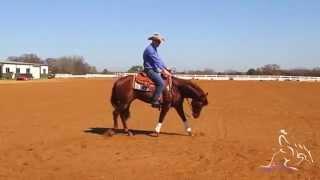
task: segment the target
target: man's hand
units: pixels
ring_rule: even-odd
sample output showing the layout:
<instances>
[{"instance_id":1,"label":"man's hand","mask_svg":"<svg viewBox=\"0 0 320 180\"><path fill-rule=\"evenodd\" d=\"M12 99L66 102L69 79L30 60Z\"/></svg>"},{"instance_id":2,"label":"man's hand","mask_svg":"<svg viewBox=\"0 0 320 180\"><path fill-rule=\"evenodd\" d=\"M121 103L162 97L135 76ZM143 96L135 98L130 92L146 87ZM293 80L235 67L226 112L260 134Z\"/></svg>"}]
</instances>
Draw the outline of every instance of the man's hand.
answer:
<instances>
[{"instance_id":1,"label":"man's hand","mask_svg":"<svg viewBox=\"0 0 320 180\"><path fill-rule=\"evenodd\" d=\"M164 69L163 68L162 73L165 77L169 77L173 75L166 69Z\"/></svg>"},{"instance_id":2,"label":"man's hand","mask_svg":"<svg viewBox=\"0 0 320 180\"><path fill-rule=\"evenodd\" d=\"M171 74L172 74L173 70L169 68L166 68L167 71Z\"/></svg>"}]
</instances>

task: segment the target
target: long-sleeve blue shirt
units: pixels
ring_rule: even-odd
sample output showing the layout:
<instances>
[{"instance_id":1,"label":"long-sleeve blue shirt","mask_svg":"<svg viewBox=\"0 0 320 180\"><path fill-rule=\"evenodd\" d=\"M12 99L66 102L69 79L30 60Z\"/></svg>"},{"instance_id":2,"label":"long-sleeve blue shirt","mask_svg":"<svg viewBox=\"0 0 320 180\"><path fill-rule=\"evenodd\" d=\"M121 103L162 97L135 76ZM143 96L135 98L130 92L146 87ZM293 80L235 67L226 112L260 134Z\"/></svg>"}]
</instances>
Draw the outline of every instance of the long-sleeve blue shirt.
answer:
<instances>
[{"instance_id":1,"label":"long-sleeve blue shirt","mask_svg":"<svg viewBox=\"0 0 320 180\"><path fill-rule=\"evenodd\" d=\"M166 68L166 66L164 62L162 60L158 54L157 49L156 47L152 46L152 44L151 44L145 48L143 55L144 62L143 64L145 69L152 69L157 72L159 72L164 69Z\"/></svg>"}]
</instances>

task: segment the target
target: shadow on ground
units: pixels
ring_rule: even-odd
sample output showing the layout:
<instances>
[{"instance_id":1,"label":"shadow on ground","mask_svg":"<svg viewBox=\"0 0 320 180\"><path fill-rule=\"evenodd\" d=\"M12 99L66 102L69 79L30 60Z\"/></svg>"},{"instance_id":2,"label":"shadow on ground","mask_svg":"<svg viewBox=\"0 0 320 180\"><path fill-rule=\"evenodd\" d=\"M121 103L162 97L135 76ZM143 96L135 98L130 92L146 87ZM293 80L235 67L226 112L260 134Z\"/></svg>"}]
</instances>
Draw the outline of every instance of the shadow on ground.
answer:
<instances>
[{"instance_id":1,"label":"shadow on ground","mask_svg":"<svg viewBox=\"0 0 320 180\"><path fill-rule=\"evenodd\" d=\"M99 127L92 127L94 128L89 128L83 131L86 133L89 133L101 135L107 135L105 134L111 130L113 130L116 134L114 135L128 135L121 129L105 128ZM144 130L130 129L130 130L133 134L134 135L144 135L148 136L155 137L155 133L154 131ZM160 132L160 135L164 135L181 136L188 136L185 134L176 133L164 132Z\"/></svg>"}]
</instances>

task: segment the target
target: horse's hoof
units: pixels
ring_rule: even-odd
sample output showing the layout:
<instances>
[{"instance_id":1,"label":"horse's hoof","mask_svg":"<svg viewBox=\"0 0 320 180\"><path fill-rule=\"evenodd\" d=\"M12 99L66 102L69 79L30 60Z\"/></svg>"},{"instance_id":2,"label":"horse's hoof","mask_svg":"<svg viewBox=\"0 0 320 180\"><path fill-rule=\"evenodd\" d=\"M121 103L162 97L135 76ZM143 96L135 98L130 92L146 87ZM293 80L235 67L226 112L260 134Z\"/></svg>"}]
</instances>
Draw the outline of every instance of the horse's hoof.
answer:
<instances>
[{"instance_id":1,"label":"horse's hoof","mask_svg":"<svg viewBox=\"0 0 320 180\"><path fill-rule=\"evenodd\" d=\"M188 136L195 136L192 132L188 132Z\"/></svg>"},{"instance_id":2,"label":"horse's hoof","mask_svg":"<svg viewBox=\"0 0 320 180\"><path fill-rule=\"evenodd\" d=\"M134 134L130 131L128 131L127 134L129 136L134 136Z\"/></svg>"},{"instance_id":3,"label":"horse's hoof","mask_svg":"<svg viewBox=\"0 0 320 180\"><path fill-rule=\"evenodd\" d=\"M152 137L159 137L159 133L155 132L148 134Z\"/></svg>"},{"instance_id":4,"label":"horse's hoof","mask_svg":"<svg viewBox=\"0 0 320 180\"><path fill-rule=\"evenodd\" d=\"M115 135L115 131L111 129L108 129L105 133L106 136L113 137L111 136Z\"/></svg>"}]
</instances>

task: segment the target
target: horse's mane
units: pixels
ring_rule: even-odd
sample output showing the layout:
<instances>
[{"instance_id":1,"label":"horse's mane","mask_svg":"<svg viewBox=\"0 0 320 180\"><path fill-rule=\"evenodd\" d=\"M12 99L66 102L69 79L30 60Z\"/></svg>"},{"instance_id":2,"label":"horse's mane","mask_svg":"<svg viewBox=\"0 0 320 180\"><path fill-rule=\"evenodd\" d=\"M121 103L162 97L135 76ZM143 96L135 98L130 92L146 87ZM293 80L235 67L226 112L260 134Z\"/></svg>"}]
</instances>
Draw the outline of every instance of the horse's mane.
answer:
<instances>
[{"instance_id":1,"label":"horse's mane","mask_svg":"<svg viewBox=\"0 0 320 180\"><path fill-rule=\"evenodd\" d=\"M193 94L198 97L203 96L205 95L204 91L195 83L190 80L181 79L176 77L173 77L174 81L178 82L177 83L176 85L179 87L184 87L191 91L192 91Z\"/></svg>"}]
</instances>

